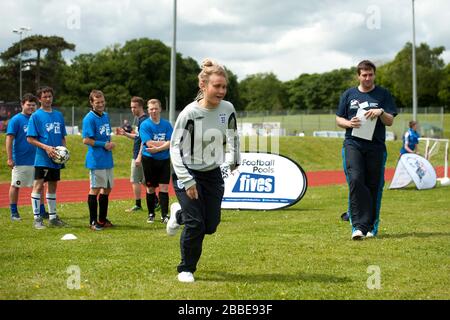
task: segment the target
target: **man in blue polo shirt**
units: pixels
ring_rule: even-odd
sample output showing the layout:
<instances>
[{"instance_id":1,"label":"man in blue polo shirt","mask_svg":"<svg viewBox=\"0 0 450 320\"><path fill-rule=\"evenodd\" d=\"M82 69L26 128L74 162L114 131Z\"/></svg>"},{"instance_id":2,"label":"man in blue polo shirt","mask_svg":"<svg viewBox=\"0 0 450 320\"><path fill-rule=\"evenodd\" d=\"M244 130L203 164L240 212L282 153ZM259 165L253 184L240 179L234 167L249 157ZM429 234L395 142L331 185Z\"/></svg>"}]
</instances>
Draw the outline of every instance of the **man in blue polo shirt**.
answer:
<instances>
[{"instance_id":1,"label":"man in blue polo shirt","mask_svg":"<svg viewBox=\"0 0 450 320\"><path fill-rule=\"evenodd\" d=\"M36 151L36 147L28 143L26 135L28 128L28 124L31 114L35 112L38 104L38 98L29 92L23 96L21 105L22 109L21 113L17 114L9 120L6 135L6 142L7 164L12 170L11 183L9 194L11 217L12 222L21 220L17 206L20 188L25 187L32 187L34 178L34 163ZM41 195L40 214L45 217L44 194Z\"/></svg>"},{"instance_id":2,"label":"man in blue polo shirt","mask_svg":"<svg viewBox=\"0 0 450 320\"><path fill-rule=\"evenodd\" d=\"M52 161L57 155L55 147L66 145L65 135L67 136L64 119L62 113L52 108L54 92L52 88L48 87L42 87L37 91L37 96L41 105L40 109L31 115L28 125L27 137L27 141L31 144L37 147L34 164L35 170L33 188L31 199L34 217L34 226L37 230L45 228L40 212L41 196L44 189L44 183L47 182L47 191L46 196L49 212L49 226L56 227L63 227L65 224L58 216L56 212L56 196L57 184L60 179L60 170L63 166Z\"/></svg>"},{"instance_id":3,"label":"man in blue polo shirt","mask_svg":"<svg viewBox=\"0 0 450 320\"><path fill-rule=\"evenodd\" d=\"M85 165L90 171L90 189L88 197L88 204L90 215L89 227L94 231L99 231L105 228L113 226L111 222L107 219L109 195L113 187L113 169L114 165L113 161L112 150L116 145L111 141L111 129L109 117L105 110L106 103L103 92L96 90L92 90L89 97L92 110L85 116L82 123L83 139L83 143L88 146L86 157ZM97 207L99 213L97 218Z\"/></svg>"},{"instance_id":4,"label":"man in blue polo shirt","mask_svg":"<svg viewBox=\"0 0 450 320\"><path fill-rule=\"evenodd\" d=\"M352 239L357 240L377 235L382 194L384 185L384 175L387 153L385 144L386 126L391 126L397 113L396 107L393 98L387 89L374 85L376 67L372 62L365 60L359 63L357 67L359 86L347 90L342 94L336 114L336 122L339 127L346 129L342 152L344 169L349 187L349 203L348 208L349 218L352 225ZM354 129L359 128L365 121L376 121L372 135L358 135ZM363 117L357 116L358 110Z\"/></svg>"},{"instance_id":5,"label":"man in blue polo shirt","mask_svg":"<svg viewBox=\"0 0 450 320\"><path fill-rule=\"evenodd\" d=\"M162 112L161 102L157 99L151 99L147 102L149 118L142 123L139 132L143 147L142 150L142 162L147 189L146 197L149 216L147 222L153 224L155 217L155 199L156 195L155 190L159 185L159 193L158 197L161 210L161 222L168 223L168 211L169 197L168 192L170 180L170 153L169 149L171 136L173 131L172 125L166 120L161 118L161 110Z\"/></svg>"}]
</instances>

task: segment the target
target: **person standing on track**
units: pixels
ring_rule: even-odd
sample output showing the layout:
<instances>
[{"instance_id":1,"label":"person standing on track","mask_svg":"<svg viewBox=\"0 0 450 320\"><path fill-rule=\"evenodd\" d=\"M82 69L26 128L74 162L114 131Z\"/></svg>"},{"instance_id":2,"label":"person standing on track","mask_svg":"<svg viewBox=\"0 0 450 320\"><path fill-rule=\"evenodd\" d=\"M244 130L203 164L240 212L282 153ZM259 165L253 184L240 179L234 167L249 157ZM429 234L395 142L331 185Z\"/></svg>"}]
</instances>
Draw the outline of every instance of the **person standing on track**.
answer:
<instances>
[{"instance_id":1,"label":"person standing on track","mask_svg":"<svg viewBox=\"0 0 450 320\"><path fill-rule=\"evenodd\" d=\"M145 181L142 160L142 145L139 131L142 123L149 118L144 109L144 100L140 97L131 97L130 108L132 113L137 120L137 127L135 132L129 132L120 127L117 133L133 140L133 156L131 162L131 167L130 182L132 183L132 187L135 199L135 205L131 208L126 210L126 212L136 212L142 210L141 193L141 184L145 185ZM155 207L158 205L157 197L155 197ZM148 187L146 192L149 193Z\"/></svg>"}]
</instances>

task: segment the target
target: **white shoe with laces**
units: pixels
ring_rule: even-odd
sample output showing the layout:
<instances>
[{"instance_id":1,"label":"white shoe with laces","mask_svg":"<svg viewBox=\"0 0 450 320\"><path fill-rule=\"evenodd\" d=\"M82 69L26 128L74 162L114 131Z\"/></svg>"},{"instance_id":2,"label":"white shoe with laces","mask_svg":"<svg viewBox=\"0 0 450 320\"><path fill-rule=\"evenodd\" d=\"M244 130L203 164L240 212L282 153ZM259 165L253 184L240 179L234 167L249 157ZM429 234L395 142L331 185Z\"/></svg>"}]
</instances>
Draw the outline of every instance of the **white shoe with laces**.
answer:
<instances>
[{"instance_id":1,"label":"white shoe with laces","mask_svg":"<svg viewBox=\"0 0 450 320\"><path fill-rule=\"evenodd\" d=\"M376 236L371 232L369 231L368 233L367 231L366 238L371 238Z\"/></svg>"},{"instance_id":2,"label":"white shoe with laces","mask_svg":"<svg viewBox=\"0 0 450 320\"><path fill-rule=\"evenodd\" d=\"M364 239L365 236L364 235L361 230L355 230L352 234L352 240L360 240Z\"/></svg>"},{"instance_id":3,"label":"white shoe with laces","mask_svg":"<svg viewBox=\"0 0 450 320\"><path fill-rule=\"evenodd\" d=\"M195 281L193 274L190 272L180 272L178 275L178 279L180 282L191 283Z\"/></svg>"},{"instance_id":4,"label":"white shoe with laces","mask_svg":"<svg viewBox=\"0 0 450 320\"><path fill-rule=\"evenodd\" d=\"M177 203L173 203L170 207L170 216L166 226L166 231L169 236L174 236L177 232L177 231L180 227L180 223L179 225L176 218L176 214L181 208L180 204L176 202Z\"/></svg>"}]
</instances>

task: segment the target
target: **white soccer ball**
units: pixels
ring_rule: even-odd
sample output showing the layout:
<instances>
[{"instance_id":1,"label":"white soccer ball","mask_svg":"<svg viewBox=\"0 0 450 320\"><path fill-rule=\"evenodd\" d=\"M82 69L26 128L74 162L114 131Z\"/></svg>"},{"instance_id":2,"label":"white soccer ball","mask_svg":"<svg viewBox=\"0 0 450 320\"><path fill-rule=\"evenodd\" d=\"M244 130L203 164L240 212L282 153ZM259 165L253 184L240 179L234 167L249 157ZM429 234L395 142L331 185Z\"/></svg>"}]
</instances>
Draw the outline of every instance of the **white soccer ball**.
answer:
<instances>
[{"instance_id":1,"label":"white soccer ball","mask_svg":"<svg viewBox=\"0 0 450 320\"><path fill-rule=\"evenodd\" d=\"M55 149L57 156L51 160L57 164L64 164L68 161L70 157L70 153L68 149L66 147L62 146L57 146Z\"/></svg>"}]
</instances>

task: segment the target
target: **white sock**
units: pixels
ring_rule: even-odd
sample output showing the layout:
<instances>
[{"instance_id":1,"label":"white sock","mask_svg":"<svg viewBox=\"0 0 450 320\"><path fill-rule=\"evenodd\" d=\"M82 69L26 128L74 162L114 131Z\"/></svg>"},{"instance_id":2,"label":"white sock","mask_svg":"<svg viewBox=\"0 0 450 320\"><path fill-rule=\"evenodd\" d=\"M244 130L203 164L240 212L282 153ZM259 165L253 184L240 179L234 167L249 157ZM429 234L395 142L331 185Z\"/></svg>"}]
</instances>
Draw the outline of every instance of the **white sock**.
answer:
<instances>
[{"instance_id":1,"label":"white sock","mask_svg":"<svg viewBox=\"0 0 450 320\"><path fill-rule=\"evenodd\" d=\"M56 194L52 194L48 193L46 194L46 198L48 206L49 214L49 218L52 219L56 218Z\"/></svg>"},{"instance_id":2,"label":"white sock","mask_svg":"<svg viewBox=\"0 0 450 320\"><path fill-rule=\"evenodd\" d=\"M32 207L34 218L35 220L40 217L40 211L41 195L38 193L31 193L31 199Z\"/></svg>"}]
</instances>

